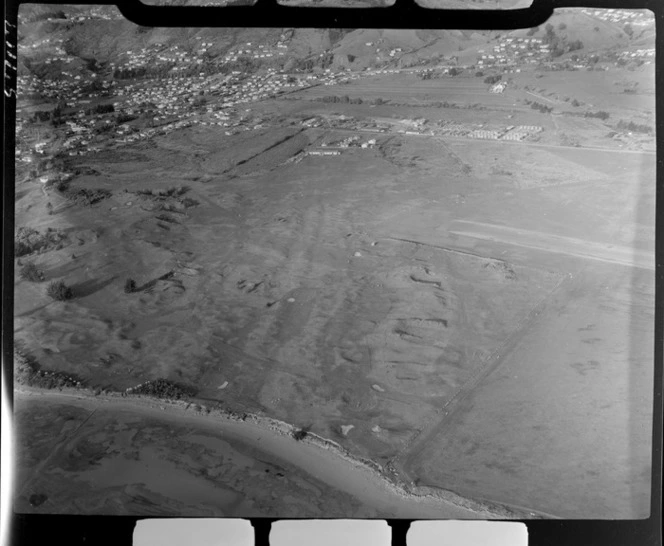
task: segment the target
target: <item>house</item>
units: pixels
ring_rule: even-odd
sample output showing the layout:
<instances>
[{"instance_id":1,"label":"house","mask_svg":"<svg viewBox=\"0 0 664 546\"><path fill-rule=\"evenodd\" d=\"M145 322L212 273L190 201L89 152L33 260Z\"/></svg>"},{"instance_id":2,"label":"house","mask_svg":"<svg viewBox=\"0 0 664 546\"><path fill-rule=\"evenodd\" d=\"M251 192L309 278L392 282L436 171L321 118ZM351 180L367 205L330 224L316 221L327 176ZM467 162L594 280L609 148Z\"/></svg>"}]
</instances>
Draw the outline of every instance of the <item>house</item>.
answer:
<instances>
[{"instance_id":1,"label":"house","mask_svg":"<svg viewBox=\"0 0 664 546\"><path fill-rule=\"evenodd\" d=\"M506 86L506 82L498 82L491 87L490 90L491 93L503 93L504 90Z\"/></svg>"}]
</instances>

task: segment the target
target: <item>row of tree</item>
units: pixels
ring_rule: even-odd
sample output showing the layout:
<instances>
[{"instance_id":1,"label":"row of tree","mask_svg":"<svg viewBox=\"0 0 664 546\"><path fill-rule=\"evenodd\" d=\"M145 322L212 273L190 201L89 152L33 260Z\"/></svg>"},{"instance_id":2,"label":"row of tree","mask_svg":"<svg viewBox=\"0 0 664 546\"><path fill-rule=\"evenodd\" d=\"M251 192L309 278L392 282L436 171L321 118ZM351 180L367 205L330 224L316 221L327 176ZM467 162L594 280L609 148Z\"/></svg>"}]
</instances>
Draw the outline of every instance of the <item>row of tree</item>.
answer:
<instances>
[{"instance_id":1,"label":"row of tree","mask_svg":"<svg viewBox=\"0 0 664 546\"><path fill-rule=\"evenodd\" d=\"M537 110L542 113L548 113L552 112L553 108L554 107L547 106L539 102L526 100L526 104L529 104L531 108Z\"/></svg>"},{"instance_id":2,"label":"row of tree","mask_svg":"<svg viewBox=\"0 0 664 546\"><path fill-rule=\"evenodd\" d=\"M484 79L484 83L491 85L492 85L498 82L502 79L502 75L495 75L488 76Z\"/></svg>"},{"instance_id":3,"label":"row of tree","mask_svg":"<svg viewBox=\"0 0 664 546\"><path fill-rule=\"evenodd\" d=\"M354 98L349 98L348 95L338 96L325 96L318 99L319 101L327 103L331 103L354 104L362 104L363 102L362 98L358 97Z\"/></svg>"},{"instance_id":4,"label":"row of tree","mask_svg":"<svg viewBox=\"0 0 664 546\"><path fill-rule=\"evenodd\" d=\"M628 122L624 120L620 120L617 125L617 128L624 131L634 132L646 134L650 135L654 134L654 129L650 126L646 124L638 124L632 121Z\"/></svg>"},{"instance_id":5,"label":"row of tree","mask_svg":"<svg viewBox=\"0 0 664 546\"><path fill-rule=\"evenodd\" d=\"M576 51L581 49L585 46L581 40L576 40L568 41L566 36L560 36L555 33L554 26L549 22L545 27L544 43L548 44L551 49L551 56L554 58L558 57L568 52ZM560 30L565 30L567 26L563 23L559 23L558 28Z\"/></svg>"}]
</instances>

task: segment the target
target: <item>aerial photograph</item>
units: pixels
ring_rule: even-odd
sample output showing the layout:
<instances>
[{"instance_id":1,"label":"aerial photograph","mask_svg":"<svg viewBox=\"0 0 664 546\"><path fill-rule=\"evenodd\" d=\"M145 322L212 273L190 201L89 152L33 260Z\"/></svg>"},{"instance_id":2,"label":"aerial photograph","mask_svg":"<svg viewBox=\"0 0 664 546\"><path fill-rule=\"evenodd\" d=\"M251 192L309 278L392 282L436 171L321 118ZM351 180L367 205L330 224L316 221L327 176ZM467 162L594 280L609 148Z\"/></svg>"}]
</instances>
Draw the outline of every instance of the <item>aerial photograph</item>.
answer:
<instances>
[{"instance_id":1,"label":"aerial photograph","mask_svg":"<svg viewBox=\"0 0 664 546\"><path fill-rule=\"evenodd\" d=\"M16 72L16 88L5 92L16 104L13 349L15 466L13 496L15 513L205 517L477 519L644 519L651 515L655 287L655 16L648 10L559 8L540 26L512 30L144 27L127 20L115 6L22 4L7 54Z\"/></svg>"}]
</instances>

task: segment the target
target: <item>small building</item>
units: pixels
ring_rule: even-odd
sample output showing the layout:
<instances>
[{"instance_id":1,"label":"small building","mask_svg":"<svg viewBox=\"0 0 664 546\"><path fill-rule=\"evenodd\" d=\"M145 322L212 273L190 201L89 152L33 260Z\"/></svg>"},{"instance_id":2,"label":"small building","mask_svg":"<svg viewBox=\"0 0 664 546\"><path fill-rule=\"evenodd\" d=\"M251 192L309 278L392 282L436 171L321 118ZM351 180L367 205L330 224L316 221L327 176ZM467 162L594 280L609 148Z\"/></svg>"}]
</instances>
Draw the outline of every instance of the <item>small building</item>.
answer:
<instances>
[{"instance_id":1,"label":"small building","mask_svg":"<svg viewBox=\"0 0 664 546\"><path fill-rule=\"evenodd\" d=\"M506 86L506 82L499 82L490 87L490 92L493 93L503 93Z\"/></svg>"}]
</instances>

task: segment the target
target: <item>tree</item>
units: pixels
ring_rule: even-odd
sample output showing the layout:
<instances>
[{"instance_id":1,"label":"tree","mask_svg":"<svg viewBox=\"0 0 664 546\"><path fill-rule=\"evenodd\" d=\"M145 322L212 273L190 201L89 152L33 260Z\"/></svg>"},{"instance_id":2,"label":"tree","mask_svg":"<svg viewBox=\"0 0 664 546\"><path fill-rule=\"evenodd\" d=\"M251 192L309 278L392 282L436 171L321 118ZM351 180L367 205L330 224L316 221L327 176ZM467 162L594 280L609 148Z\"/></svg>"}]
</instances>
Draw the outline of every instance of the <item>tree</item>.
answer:
<instances>
[{"instance_id":1,"label":"tree","mask_svg":"<svg viewBox=\"0 0 664 546\"><path fill-rule=\"evenodd\" d=\"M551 52L551 56L554 58L561 56L564 52L563 48L557 45L556 45Z\"/></svg>"},{"instance_id":2,"label":"tree","mask_svg":"<svg viewBox=\"0 0 664 546\"><path fill-rule=\"evenodd\" d=\"M634 31L633 30L632 26L628 23L623 27L623 31L630 37L632 37Z\"/></svg>"},{"instance_id":3,"label":"tree","mask_svg":"<svg viewBox=\"0 0 664 546\"><path fill-rule=\"evenodd\" d=\"M99 114L111 113L115 111L114 105L111 103L107 104L100 104L96 105L94 109L93 108L90 113Z\"/></svg>"},{"instance_id":4,"label":"tree","mask_svg":"<svg viewBox=\"0 0 664 546\"><path fill-rule=\"evenodd\" d=\"M533 27L529 29L527 33L527 36L532 36L535 34L539 31L539 27Z\"/></svg>"},{"instance_id":5,"label":"tree","mask_svg":"<svg viewBox=\"0 0 664 546\"><path fill-rule=\"evenodd\" d=\"M558 25L558 29L561 30L565 30L567 27L565 23L562 22Z\"/></svg>"},{"instance_id":6,"label":"tree","mask_svg":"<svg viewBox=\"0 0 664 546\"><path fill-rule=\"evenodd\" d=\"M307 426L301 428L297 428L292 431L292 436L296 441L300 441L307 437L308 433L311 428L311 424Z\"/></svg>"},{"instance_id":7,"label":"tree","mask_svg":"<svg viewBox=\"0 0 664 546\"><path fill-rule=\"evenodd\" d=\"M42 271L38 269L36 265L32 262L28 262L21 267L20 272L20 277L25 280L33 282L40 282L44 280L44 275Z\"/></svg>"},{"instance_id":8,"label":"tree","mask_svg":"<svg viewBox=\"0 0 664 546\"><path fill-rule=\"evenodd\" d=\"M129 278L125 281L124 289L124 293L131 293L135 291L136 289L136 283L133 279Z\"/></svg>"},{"instance_id":9,"label":"tree","mask_svg":"<svg viewBox=\"0 0 664 546\"><path fill-rule=\"evenodd\" d=\"M577 40L569 42L568 47L569 51L575 51L583 48L584 46L583 42L580 40Z\"/></svg>"}]
</instances>

